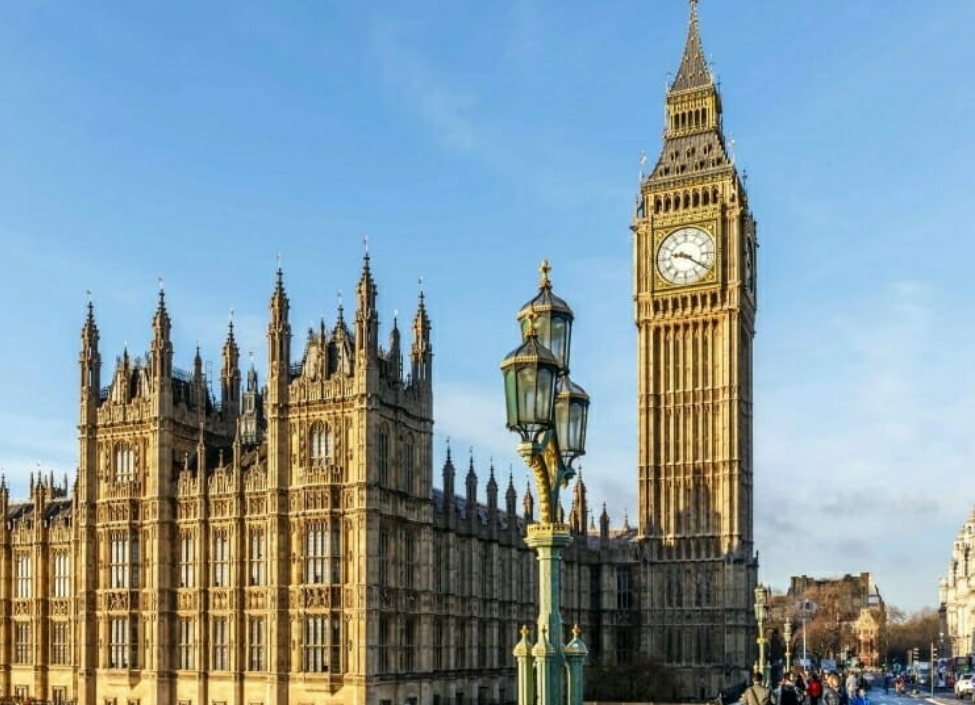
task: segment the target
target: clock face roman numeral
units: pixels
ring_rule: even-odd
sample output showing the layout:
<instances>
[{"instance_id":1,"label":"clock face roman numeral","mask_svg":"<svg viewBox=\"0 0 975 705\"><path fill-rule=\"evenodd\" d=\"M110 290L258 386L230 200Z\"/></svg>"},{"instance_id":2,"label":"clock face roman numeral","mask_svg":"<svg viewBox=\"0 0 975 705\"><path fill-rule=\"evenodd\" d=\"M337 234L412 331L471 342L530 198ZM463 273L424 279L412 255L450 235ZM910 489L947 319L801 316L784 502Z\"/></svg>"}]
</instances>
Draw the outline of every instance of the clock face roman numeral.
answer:
<instances>
[{"instance_id":1,"label":"clock face roman numeral","mask_svg":"<svg viewBox=\"0 0 975 705\"><path fill-rule=\"evenodd\" d=\"M697 227L684 227L671 232L659 246L656 259L657 270L664 279L673 284L692 284L704 278L714 265L715 259L715 244L709 233Z\"/></svg>"}]
</instances>

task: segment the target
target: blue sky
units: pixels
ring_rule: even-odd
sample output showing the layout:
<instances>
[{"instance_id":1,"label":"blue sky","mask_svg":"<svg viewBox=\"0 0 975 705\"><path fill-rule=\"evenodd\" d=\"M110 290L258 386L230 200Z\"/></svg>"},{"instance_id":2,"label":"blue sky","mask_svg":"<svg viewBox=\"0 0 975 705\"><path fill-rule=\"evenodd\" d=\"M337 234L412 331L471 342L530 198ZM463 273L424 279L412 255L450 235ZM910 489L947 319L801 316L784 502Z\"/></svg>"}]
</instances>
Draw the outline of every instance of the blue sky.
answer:
<instances>
[{"instance_id":1,"label":"blue sky","mask_svg":"<svg viewBox=\"0 0 975 705\"><path fill-rule=\"evenodd\" d=\"M189 369L196 344L217 371L230 308L243 351L254 350L262 378L268 303L280 252L298 349L306 327L322 317L332 326L341 291L350 310L367 236L385 336L397 309L402 325L412 319L422 276L435 346L437 476L448 436L456 456L515 479L520 494L528 478L504 425L499 360L519 342L514 313L536 290L538 263L549 257L555 288L576 310L572 376L593 396L588 452L582 463L592 505L607 503L615 526L635 513L636 404L630 222L642 151L653 161L661 146L665 85L679 64L689 16L686 2L531 0L500 2L63 3L14 0L0 9L0 461L15 495L24 497L31 470L74 474L77 450L77 354L88 289L93 291L107 378L125 345L136 355L148 347L159 276L164 278L178 366ZM948 569L951 545L975 500L975 377L975 280L971 275L975 147L972 130L975 3L850 0L724 2L701 0L702 40L721 84L728 134L759 222L760 307L756 340L756 536L762 580L783 591L793 573L826 576L871 571L887 601L910 611L937 603L937 581Z\"/></svg>"}]
</instances>

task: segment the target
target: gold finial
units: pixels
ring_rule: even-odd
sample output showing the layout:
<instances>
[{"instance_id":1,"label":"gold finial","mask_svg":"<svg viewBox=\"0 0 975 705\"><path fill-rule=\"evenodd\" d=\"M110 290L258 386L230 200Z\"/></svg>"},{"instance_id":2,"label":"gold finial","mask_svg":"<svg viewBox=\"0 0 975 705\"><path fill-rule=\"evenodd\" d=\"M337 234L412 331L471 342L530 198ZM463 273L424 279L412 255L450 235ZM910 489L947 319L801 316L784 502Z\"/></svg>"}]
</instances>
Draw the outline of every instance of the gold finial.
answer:
<instances>
[{"instance_id":1,"label":"gold finial","mask_svg":"<svg viewBox=\"0 0 975 705\"><path fill-rule=\"evenodd\" d=\"M577 622L573 627L571 631L574 639L578 639L581 634L581 630ZM696 0L692 0L692 2L694 1Z\"/></svg>"},{"instance_id":2,"label":"gold finial","mask_svg":"<svg viewBox=\"0 0 975 705\"><path fill-rule=\"evenodd\" d=\"M530 631L527 625L528 624L523 624L520 633L523 639L527 639L528 635L529 635Z\"/></svg>"},{"instance_id":3,"label":"gold finial","mask_svg":"<svg viewBox=\"0 0 975 705\"><path fill-rule=\"evenodd\" d=\"M541 277L540 286L543 288L547 288L551 286L551 283L549 279L549 272L552 270L547 259L543 259L539 270Z\"/></svg>"}]
</instances>

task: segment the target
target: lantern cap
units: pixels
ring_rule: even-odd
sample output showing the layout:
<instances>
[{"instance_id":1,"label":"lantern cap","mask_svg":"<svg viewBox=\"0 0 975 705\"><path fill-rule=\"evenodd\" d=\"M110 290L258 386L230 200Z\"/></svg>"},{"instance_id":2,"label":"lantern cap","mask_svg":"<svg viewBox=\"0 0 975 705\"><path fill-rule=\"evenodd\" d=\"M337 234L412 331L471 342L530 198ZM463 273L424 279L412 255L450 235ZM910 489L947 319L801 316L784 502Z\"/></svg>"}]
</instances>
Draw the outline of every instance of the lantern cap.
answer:
<instances>
[{"instance_id":1,"label":"lantern cap","mask_svg":"<svg viewBox=\"0 0 975 705\"><path fill-rule=\"evenodd\" d=\"M522 306L517 315L517 320L521 321L532 313L541 314L551 312L561 314L571 320L575 318L570 306L562 299L552 292L552 283L548 276L551 269L547 259L544 259L539 269L541 276L538 295Z\"/></svg>"},{"instance_id":2,"label":"lantern cap","mask_svg":"<svg viewBox=\"0 0 975 705\"><path fill-rule=\"evenodd\" d=\"M533 329L523 343L504 357L501 363L501 369L504 370L513 365L528 363L532 364L543 363L558 367L559 361L550 350L540 343Z\"/></svg>"}]
</instances>

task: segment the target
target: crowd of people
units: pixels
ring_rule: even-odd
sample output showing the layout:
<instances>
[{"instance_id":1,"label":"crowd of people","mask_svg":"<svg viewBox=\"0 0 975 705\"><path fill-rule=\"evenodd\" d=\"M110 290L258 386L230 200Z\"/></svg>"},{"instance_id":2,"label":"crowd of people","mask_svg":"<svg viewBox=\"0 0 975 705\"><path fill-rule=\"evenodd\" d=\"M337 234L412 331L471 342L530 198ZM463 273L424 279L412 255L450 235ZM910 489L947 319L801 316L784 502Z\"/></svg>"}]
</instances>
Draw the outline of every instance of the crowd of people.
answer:
<instances>
[{"instance_id":1,"label":"crowd of people","mask_svg":"<svg viewBox=\"0 0 975 705\"><path fill-rule=\"evenodd\" d=\"M835 671L823 673L794 670L785 673L780 682L773 688L764 682L764 674L757 672L753 674L751 686L745 689L741 697L742 705L872 705L869 697L870 683L859 674L852 671L846 674L845 678ZM883 685L885 693L889 693L891 687L895 687L898 693L902 692L902 684L900 680L895 681L888 675L883 677Z\"/></svg>"}]
</instances>

